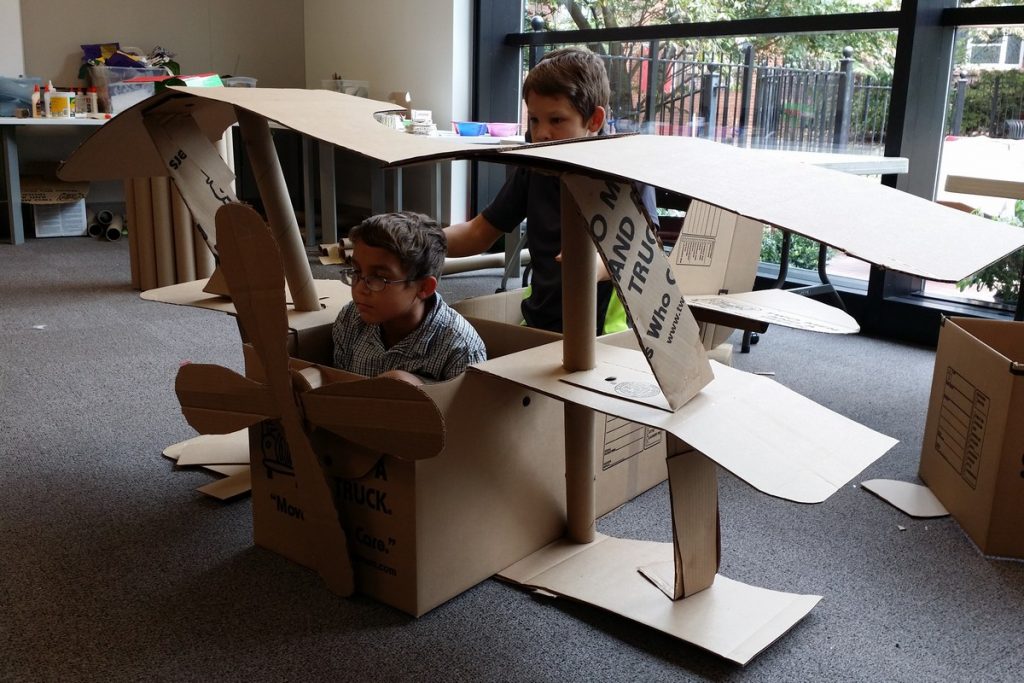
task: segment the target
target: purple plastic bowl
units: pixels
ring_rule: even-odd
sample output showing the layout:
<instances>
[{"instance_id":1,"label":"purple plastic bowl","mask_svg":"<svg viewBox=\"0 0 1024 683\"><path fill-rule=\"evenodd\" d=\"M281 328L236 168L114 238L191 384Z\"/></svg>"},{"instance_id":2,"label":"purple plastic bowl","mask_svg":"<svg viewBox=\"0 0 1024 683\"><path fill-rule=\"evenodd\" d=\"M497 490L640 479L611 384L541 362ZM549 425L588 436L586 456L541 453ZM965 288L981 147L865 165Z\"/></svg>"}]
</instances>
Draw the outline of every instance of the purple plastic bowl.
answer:
<instances>
[{"instance_id":1,"label":"purple plastic bowl","mask_svg":"<svg viewBox=\"0 0 1024 683\"><path fill-rule=\"evenodd\" d=\"M519 132L519 123L488 123L487 128L489 135L493 137L509 137L517 135Z\"/></svg>"}]
</instances>

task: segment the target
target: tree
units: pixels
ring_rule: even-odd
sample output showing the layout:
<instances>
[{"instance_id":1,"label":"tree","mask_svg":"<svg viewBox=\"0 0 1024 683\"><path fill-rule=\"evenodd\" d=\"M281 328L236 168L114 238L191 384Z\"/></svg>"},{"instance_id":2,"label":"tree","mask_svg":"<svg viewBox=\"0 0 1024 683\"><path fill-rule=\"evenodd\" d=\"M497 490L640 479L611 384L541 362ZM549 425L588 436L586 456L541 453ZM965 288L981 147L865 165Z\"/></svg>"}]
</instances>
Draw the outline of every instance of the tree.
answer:
<instances>
[{"instance_id":1,"label":"tree","mask_svg":"<svg viewBox=\"0 0 1024 683\"><path fill-rule=\"evenodd\" d=\"M597 54L609 57L606 63L612 88L612 112L628 112L640 109L642 104L634 94L638 89L644 64L642 57L655 57L663 61L690 54L693 62L716 61L737 63L742 59L741 44L749 43L758 57L777 63L801 63L813 60L837 60L846 46L853 47L857 71L878 77L890 75L895 52L896 32L858 32L842 34L776 35L698 39L682 41L658 41L656 55L651 55L652 42L630 42L592 43L587 46ZM695 0L543 0L525 4L525 26L535 17L540 17L549 30L597 29L660 24L686 23L895 9L900 0L722 0L718 2ZM700 69L693 69L689 76L673 86L661 85L667 97L677 99L699 88Z\"/></svg>"}]
</instances>

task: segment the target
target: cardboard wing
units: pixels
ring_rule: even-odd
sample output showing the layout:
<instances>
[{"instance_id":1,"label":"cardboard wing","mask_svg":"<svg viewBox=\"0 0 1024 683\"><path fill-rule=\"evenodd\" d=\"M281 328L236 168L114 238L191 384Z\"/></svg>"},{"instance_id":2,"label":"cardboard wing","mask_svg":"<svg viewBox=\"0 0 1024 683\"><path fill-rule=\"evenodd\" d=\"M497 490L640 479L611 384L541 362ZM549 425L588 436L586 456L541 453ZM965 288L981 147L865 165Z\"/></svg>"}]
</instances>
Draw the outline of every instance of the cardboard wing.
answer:
<instances>
[{"instance_id":1,"label":"cardboard wing","mask_svg":"<svg viewBox=\"0 0 1024 683\"><path fill-rule=\"evenodd\" d=\"M622 301L633 320L635 333L662 392L673 410L682 406L713 378L696 322L689 310L659 241L627 184L568 174L563 177L563 187L570 192L605 263Z\"/></svg>"},{"instance_id":2,"label":"cardboard wing","mask_svg":"<svg viewBox=\"0 0 1024 683\"><path fill-rule=\"evenodd\" d=\"M561 341L476 364L469 371L492 374L559 399L638 423L666 430L764 493L797 502L816 503L826 499L887 451L897 442L819 405L769 379L711 363L715 379L678 411L671 411L663 395L636 398L635 381L657 387L642 352L596 343L597 366L593 376L608 387L602 392L570 384L561 362ZM619 383L628 385L618 391Z\"/></svg>"},{"instance_id":3,"label":"cardboard wing","mask_svg":"<svg viewBox=\"0 0 1024 683\"><path fill-rule=\"evenodd\" d=\"M1015 227L960 212L853 175L791 161L782 152L771 155L696 138L640 135L599 139L553 145L508 148L494 155L536 167L565 172L579 171L643 183L733 211L745 217L782 228L832 246L858 258L886 268L939 281L956 282L1023 246L1024 235Z\"/></svg>"}]
</instances>

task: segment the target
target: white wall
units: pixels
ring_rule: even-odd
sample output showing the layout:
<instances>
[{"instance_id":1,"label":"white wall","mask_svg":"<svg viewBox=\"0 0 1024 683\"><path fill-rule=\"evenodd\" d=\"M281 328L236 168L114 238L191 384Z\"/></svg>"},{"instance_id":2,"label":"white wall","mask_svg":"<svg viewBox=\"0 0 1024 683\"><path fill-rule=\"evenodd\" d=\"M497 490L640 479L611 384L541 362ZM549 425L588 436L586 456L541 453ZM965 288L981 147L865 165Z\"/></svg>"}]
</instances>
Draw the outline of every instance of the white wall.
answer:
<instances>
[{"instance_id":1,"label":"white wall","mask_svg":"<svg viewBox=\"0 0 1024 683\"><path fill-rule=\"evenodd\" d=\"M7 76L16 77L25 73L21 24L20 0L0 0L0 76Z\"/></svg>"},{"instance_id":2,"label":"white wall","mask_svg":"<svg viewBox=\"0 0 1024 683\"><path fill-rule=\"evenodd\" d=\"M113 41L147 51L158 45L177 54L177 59L185 73L211 72L257 77L260 87L302 87L305 81L303 46L303 0L178 0L174 2L107 0L22 0L20 10L26 74L51 79L56 85L78 85L77 74L81 60L81 44ZM2 9L13 0L0 0ZM7 15L0 8L0 19ZM1 37L7 28L0 28Z\"/></svg>"},{"instance_id":3,"label":"white wall","mask_svg":"<svg viewBox=\"0 0 1024 683\"><path fill-rule=\"evenodd\" d=\"M318 88L336 72L345 78L370 81L370 98L385 100L391 91L409 91L412 96L412 108L431 110L440 128L450 128L450 121L467 118L470 105L471 57L471 3L467 0L372 0L305 0L305 67L307 87ZM465 162L455 162L446 177L445 194L451 205L442 209L442 217L453 222L463 220L466 214L467 174ZM405 207L425 212L428 207L426 169L411 169L405 172Z\"/></svg>"}]
</instances>

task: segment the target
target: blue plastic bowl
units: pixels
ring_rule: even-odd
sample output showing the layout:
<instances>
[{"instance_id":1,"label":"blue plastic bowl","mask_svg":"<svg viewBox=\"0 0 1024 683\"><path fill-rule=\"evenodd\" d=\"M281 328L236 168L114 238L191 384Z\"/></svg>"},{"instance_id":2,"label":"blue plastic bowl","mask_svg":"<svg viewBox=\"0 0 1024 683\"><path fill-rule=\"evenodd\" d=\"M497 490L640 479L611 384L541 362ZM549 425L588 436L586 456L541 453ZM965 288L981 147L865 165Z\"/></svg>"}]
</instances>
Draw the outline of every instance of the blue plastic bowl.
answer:
<instances>
[{"instance_id":1,"label":"blue plastic bowl","mask_svg":"<svg viewBox=\"0 0 1024 683\"><path fill-rule=\"evenodd\" d=\"M487 130L487 124L478 122L469 122L457 121L452 123L457 134L461 136L480 136L486 134Z\"/></svg>"}]
</instances>

